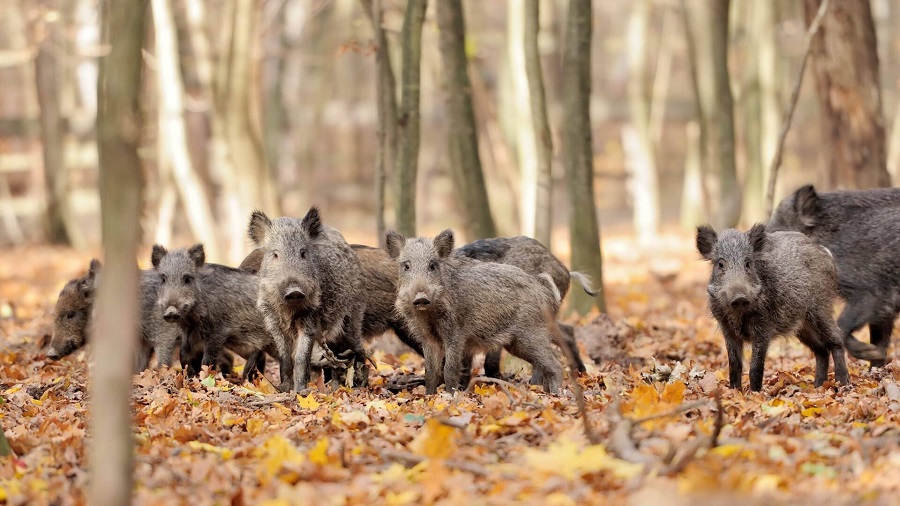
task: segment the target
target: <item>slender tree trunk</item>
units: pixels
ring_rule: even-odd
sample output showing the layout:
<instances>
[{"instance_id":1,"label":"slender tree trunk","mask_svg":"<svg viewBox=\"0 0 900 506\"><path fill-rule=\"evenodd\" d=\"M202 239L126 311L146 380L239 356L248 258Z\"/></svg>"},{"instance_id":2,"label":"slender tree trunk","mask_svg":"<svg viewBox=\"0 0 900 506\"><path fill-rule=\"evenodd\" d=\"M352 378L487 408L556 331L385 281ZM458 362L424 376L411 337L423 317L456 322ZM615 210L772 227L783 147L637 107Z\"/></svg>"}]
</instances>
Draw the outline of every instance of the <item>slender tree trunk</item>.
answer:
<instances>
[{"instance_id":1,"label":"slender tree trunk","mask_svg":"<svg viewBox=\"0 0 900 506\"><path fill-rule=\"evenodd\" d=\"M401 87L401 104L398 118L399 132L399 143L396 164L396 228L401 234L413 238L416 234L416 189L420 136L420 95L421 89L422 29L428 0L407 0L407 4L401 36L402 54Z\"/></svg>"},{"instance_id":2,"label":"slender tree trunk","mask_svg":"<svg viewBox=\"0 0 900 506\"><path fill-rule=\"evenodd\" d=\"M376 58L377 73L376 90L378 117L378 141L375 168L376 206L376 223L379 246L384 246L386 228L385 221L386 167L393 167L395 162L398 135L396 89L396 83L391 63L387 37L382 24L382 0L360 0L374 27L375 40L377 45Z\"/></svg>"},{"instance_id":3,"label":"slender tree trunk","mask_svg":"<svg viewBox=\"0 0 900 506\"><path fill-rule=\"evenodd\" d=\"M449 143L449 158L457 195L464 217L464 228L469 238L474 239L496 236L496 229L490 209L478 150L477 133L474 115L464 42L465 26L461 0L440 0L437 4L437 22L440 33L439 42L443 64L443 76Z\"/></svg>"},{"instance_id":4,"label":"slender tree trunk","mask_svg":"<svg viewBox=\"0 0 900 506\"><path fill-rule=\"evenodd\" d=\"M255 85L258 64L253 52L260 0L234 0L233 5L228 6L229 14L225 19L227 45L222 60L218 62L220 70L217 74L216 91L217 113L223 116L221 125L229 154L231 172L226 177L226 190L230 195L231 201L228 205L231 236L230 256L233 260L242 255L245 242L243 231L247 218L254 208L262 208L274 214L280 214L280 207L274 181L266 162L258 114Z\"/></svg>"},{"instance_id":5,"label":"slender tree trunk","mask_svg":"<svg viewBox=\"0 0 900 506\"><path fill-rule=\"evenodd\" d=\"M811 44L812 67L816 80L821 112L823 156L831 187L847 189L890 186L890 177L887 171L885 131L881 100L879 66L875 31L869 0L832 2L819 30ZM821 0L804 0L807 25L816 16Z\"/></svg>"},{"instance_id":6,"label":"slender tree trunk","mask_svg":"<svg viewBox=\"0 0 900 506\"><path fill-rule=\"evenodd\" d=\"M170 0L152 0L157 57L157 75L160 124L159 139L167 148L165 154L187 215L187 219L195 237L203 242L208 256L213 261L225 260L216 232L216 225L209 198L202 182L193 166L188 148L187 135L184 118L184 92L180 67L178 63L178 51Z\"/></svg>"},{"instance_id":7,"label":"slender tree trunk","mask_svg":"<svg viewBox=\"0 0 900 506\"><path fill-rule=\"evenodd\" d=\"M508 62L512 100L512 107L508 108L513 116L510 127L514 136L517 153L516 157L520 175L520 207L521 233L532 237L536 236L538 159L533 116L530 103L529 76L526 66L526 34L525 25L526 9L525 0L508 0L507 5L507 42ZM536 32L532 37L536 48Z\"/></svg>"},{"instance_id":8,"label":"slender tree trunk","mask_svg":"<svg viewBox=\"0 0 900 506\"><path fill-rule=\"evenodd\" d=\"M524 0L524 40L525 66L528 82L528 90L535 142L537 167L535 200L534 237L550 249L552 234L552 174L553 142L548 117L542 68L538 43L538 34L540 30L539 0Z\"/></svg>"},{"instance_id":9,"label":"slender tree trunk","mask_svg":"<svg viewBox=\"0 0 900 506\"><path fill-rule=\"evenodd\" d=\"M563 60L563 88L564 124L563 128L564 160L569 200L569 216L572 269L591 276L596 287L601 289L601 293L594 299L575 289L569 299L572 310L585 315L594 305L602 311L606 312L605 295L602 291L603 284L600 233L594 196L592 129L590 117L592 12L591 1L570 0L566 28L566 36Z\"/></svg>"},{"instance_id":10,"label":"slender tree trunk","mask_svg":"<svg viewBox=\"0 0 900 506\"><path fill-rule=\"evenodd\" d=\"M63 76L61 59L64 46L60 32L64 29L62 19L52 21L48 20L45 24L45 32L34 61L37 97L40 112L39 116L45 185L46 205L44 220L45 239L50 243L67 245L73 243L65 219L70 212L67 205L68 183L68 175L64 160L64 128L60 101L62 80Z\"/></svg>"},{"instance_id":11,"label":"slender tree trunk","mask_svg":"<svg viewBox=\"0 0 900 506\"><path fill-rule=\"evenodd\" d=\"M702 204L704 200L703 193L700 130L699 121L689 121L686 126L686 136L687 140L680 214L680 220L682 228L693 232L696 227L705 221L704 210Z\"/></svg>"},{"instance_id":12,"label":"slender tree trunk","mask_svg":"<svg viewBox=\"0 0 900 506\"><path fill-rule=\"evenodd\" d=\"M140 136L139 94L143 60L141 50L145 25L146 1L136 0L127 2L103 0L101 4L101 21L109 53L100 60L97 121L102 237L106 263L98 297L95 333L92 338L94 357L90 386L92 443L90 447L91 478L89 482L88 504L125 505L131 502L133 463L133 443L131 425L130 392L134 349L138 338L138 273L135 258L140 236L140 217L142 201L141 163L137 152Z\"/></svg>"},{"instance_id":13,"label":"slender tree trunk","mask_svg":"<svg viewBox=\"0 0 900 506\"><path fill-rule=\"evenodd\" d=\"M659 207L658 178L654 150L650 134L650 106L647 85L647 52L646 45L651 5L651 0L635 0L632 4L632 10L628 31L629 81L628 91L633 135L629 135L627 131L623 134L626 138L625 146L628 151L632 180L634 226L640 242L648 245L657 236L659 225Z\"/></svg>"},{"instance_id":14,"label":"slender tree trunk","mask_svg":"<svg viewBox=\"0 0 900 506\"><path fill-rule=\"evenodd\" d=\"M700 72L699 67L700 49L694 33L694 25L691 21L691 12L687 4L688 0L681 0L680 10L687 48L689 72L691 78L692 94L695 109L698 155L697 159L701 200L696 202L682 203L682 213L686 212L685 205L702 217L704 221L708 222L712 220L711 199L708 186L712 171L711 165L708 133L708 129L705 124L708 114L704 109L704 102L701 98ZM685 182L687 183L688 174L685 174ZM682 215L682 222L688 219ZM689 125L687 131L690 135L691 130ZM685 188L683 193L688 192L689 188Z\"/></svg>"},{"instance_id":15,"label":"slender tree trunk","mask_svg":"<svg viewBox=\"0 0 900 506\"><path fill-rule=\"evenodd\" d=\"M734 227L740 219L742 203L742 193L736 174L733 100L728 69L728 17L730 0L709 1L705 0L687 0L688 14L687 26L692 33L695 63L697 67L697 84L703 117L700 127L706 131L707 147L710 152L709 159L711 167L718 176L718 205L713 221L717 228Z\"/></svg>"}]
</instances>

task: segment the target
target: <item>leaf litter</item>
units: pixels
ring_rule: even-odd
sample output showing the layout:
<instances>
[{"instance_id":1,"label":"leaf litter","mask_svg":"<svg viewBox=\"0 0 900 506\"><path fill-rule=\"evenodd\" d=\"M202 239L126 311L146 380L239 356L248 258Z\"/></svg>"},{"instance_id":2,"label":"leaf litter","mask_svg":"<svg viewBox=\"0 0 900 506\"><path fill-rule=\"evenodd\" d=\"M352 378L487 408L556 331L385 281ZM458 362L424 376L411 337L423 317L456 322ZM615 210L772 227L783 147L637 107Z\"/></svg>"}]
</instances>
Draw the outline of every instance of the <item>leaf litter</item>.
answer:
<instances>
[{"instance_id":1,"label":"leaf litter","mask_svg":"<svg viewBox=\"0 0 900 506\"><path fill-rule=\"evenodd\" d=\"M724 343L705 307L705 282L708 272L687 241L672 237L653 252L637 249L631 239L614 237L605 242L609 315L589 315L574 323L583 355L602 360L579 378L588 421L598 441L588 441L570 381L563 396L549 396L526 384L528 375L509 360L504 371L522 371L503 382L478 381L465 394L425 396L421 385L392 394L386 387L396 375L422 374L423 361L413 354L378 349L368 389L303 392L285 397L264 378L252 384L210 375L185 379L177 369L148 370L134 377L132 398L135 450L135 502L139 504L293 504L306 501L329 504L506 504L510 502L561 505L586 503L681 504L695 501L762 504L795 502L892 504L900 497L900 370L896 360L880 371L850 359L852 387L813 387L813 358L794 339L780 340L771 347L763 393L728 390ZM12 504L40 503L83 504L87 478L89 347L55 363L44 356L53 302L64 281L84 271L88 258L63 249L31 247L0 252L0 421L12 454L0 458L0 501ZM646 268L665 257L666 274ZM624 435L632 453L622 451L616 433Z\"/></svg>"}]
</instances>

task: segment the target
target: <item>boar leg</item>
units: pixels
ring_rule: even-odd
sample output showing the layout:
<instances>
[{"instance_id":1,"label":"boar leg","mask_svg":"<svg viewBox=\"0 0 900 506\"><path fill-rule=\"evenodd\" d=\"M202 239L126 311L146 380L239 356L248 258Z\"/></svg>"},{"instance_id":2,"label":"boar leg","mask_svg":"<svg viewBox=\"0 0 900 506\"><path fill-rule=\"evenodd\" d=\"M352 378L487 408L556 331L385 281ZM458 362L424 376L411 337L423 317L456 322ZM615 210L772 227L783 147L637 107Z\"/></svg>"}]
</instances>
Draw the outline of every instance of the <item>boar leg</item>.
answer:
<instances>
[{"instance_id":1,"label":"boar leg","mask_svg":"<svg viewBox=\"0 0 900 506\"><path fill-rule=\"evenodd\" d=\"M886 357L890 342L893 328L893 317L876 323L869 322L870 338L871 344L875 345L884 353ZM870 362L872 367L883 367L885 364L885 360L872 360Z\"/></svg>"},{"instance_id":2,"label":"boar leg","mask_svg":"<svg viewBox=\"0 0 900 506\"><path fill-rule=\"evenodd\" d=\"M141 339L135 354L134 372L139 373L143 371L148 367L153 350L145 340Z\"/></svg>"},{"instance_id":3,"label":"boar leg","mask_svg":"<svg viewBox=\"0 0 900 506\"><path fill-rule=\"evenodd\" d=\"M500 349L489 352L485 355L484 366L485 375L492 378L502 379L500 366L501 362L501 355L502 351Z\"/></svg>"},{"instance_id":4,"label":"boar leg","mask_svg":"<svg viewBox=\"0 0 900 506\"><path fill-rule=\"evenodd\" d=\"M771 336L755 336L752 344L750 366L750 385L751 391L761 391L762 389L765 362L767 351Z\"/></svg>"},{"instance_id":5,"label":"boar leg","mask_svg":"<svg viewBox=\"0 0 900 506\"><path fill-rule=\"evenodd\" d=\"M579 373L586 373L586 367L583 361L575 338L574 327L570 325L557 321L558 327L562 334L564 340L564 344L571 353L571 355L575 362L576 367ZM564 355L568 355L566 352Z\"/></svg>"},{"instance_id":6,"label":"boar leg","mask_svg":"<svg viewBox=\"0 0 900 506\"><path fill-rule=\"evenodd\" d=\"M743 342L739 337L735 335L728 329L723 327L723 332L725 336L725 341L729 364L729 382L731 389L741 390L741 381L743 365Z\"/></svg>"},{"instance_id":7,"label":"boar leg","mask_svg":"<svg viewBox=\"0 0 900 506\"><path fill-rule=\"evenodd\" d=\"M454 335L445 342L444 373L444 380L445 386L448 391L454 391L461 388L461 374L465 352L465 345L462 338Z\"/></svg>"},{"instance_id":8,"label":"boar leg","mask_svg":"<svg viewBox=\"0 0 900 506\"><path fill-rule=\"evenodd\" d=\"M306 389L310 378L310 361L314 343L321 340L321 333L316 329L308 328L305 326L298 328L298 338L295 344L293 369L294 391L301 391ZM300 327L299 322L296 326Z\"/></svg>"},{"instance_id":9,"label":"boar leg","mask_svg":"<svg viewBox=\"0 0 900 506\"><path fill-rule=\"evenodd\" d=\"M844 344L849 354L856 358L871 361L883 361L885 357L883 350L858 340L851 334L867 323L875 319L874 308L878 306L871 296L861 300L848 301L847 305L838 319L838 325L844 337Z\"/></svg>"},{"instance_id":10,"label":"boar leg","mask_svg":"<svg viewBox=\"0 0 900 506\"><path fill-rule=\"evenodd\" d=\"M423 348L425 360L425 381L427 394L435 394L441 382L443 364L444 360L444 349L440 342L433 338L425 340Z\"/></svg>"}]
</instances>

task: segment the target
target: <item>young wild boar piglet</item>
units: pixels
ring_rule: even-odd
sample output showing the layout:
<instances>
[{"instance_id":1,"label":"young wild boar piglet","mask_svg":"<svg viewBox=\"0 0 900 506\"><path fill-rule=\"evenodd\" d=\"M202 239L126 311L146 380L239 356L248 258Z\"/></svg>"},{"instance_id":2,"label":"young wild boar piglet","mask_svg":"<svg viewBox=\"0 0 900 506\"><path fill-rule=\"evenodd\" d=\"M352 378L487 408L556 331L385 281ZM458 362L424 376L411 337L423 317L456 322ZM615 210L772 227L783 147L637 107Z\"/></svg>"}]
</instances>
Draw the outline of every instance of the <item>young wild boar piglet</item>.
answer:
<instances>
[{"instance_id":1,"label":"young wild boar piglet","mask_svg":"<svg viewBox=\"0 0 900 506\"><path fill-rule=\"evenodd\" d=\"M91 261L88 273L83 277L69 281L61 291L54 311L53 334L47 356L55 361L72 353L86 344L91 328L95 295L98 285L101 263L96 259ZM165 323L154 307L159 286L158 279L152 271L141 271L140 282L140 339L135 358L135 373L146 369L154 351L160 365L171 366L173 352L179 341L178 327Z\"/></svg>"},{"instance_id":2,"label":"young wild boar piglet","mask_svg":"<svg viewBox=\"0 0 900 506\"><path fill-rule=\"evenodd\" d=\"M728 356L730 387L741 388L743 342L751 343L750 390L759 391L762 387L765 358L769 344L775 337L796 333L799 340L814 352L816 361L815 385L820 386L828 377L829 355L834 358L835 380L848 386L849 379L840 332L832 317L833 304L837 291L837 275L835 265L829 252L799 233L787 232L766 233L764 225L756 224L746 234L734 229L725 229L719 236L709 225L697 228L696 245L698 250L714 267L708 284L709 306L724 334Z\"/></svg>"},{"instance_id":3,"label":"young wild boar piglet","mask_svg":"<svg viewBox=\"0 0 900 506\"><path fill-rule=\"evenodd\" d=\"M264 368L264 360L258 361L263 351L278 358L274 338L269 334L256 307L256 298L259 282L258 277L244 271L216 264L206 264L203 246L199 244L187 249L177 249L170 252L160 245L153 246L151 259L160 284L157 311L167 322L176 323L181 330L182 349L191 349L196 342L203 342L202 365L217 365L225 347L249 360L243 374L245 379L255 372Z\"/></svg>"},{"instance_id":4,"label":"young wild boar piglet","mask_svg":"<svg viewBox=\"0 0 900 506\"><path fill-rule=\"evenodd\" d=\"M558 312L560 296L549 275L545 274L538 278L510 265L475 261L465 257L452 255L454 236L452 231L446 230L433 239L424 238L406 239L397 232L387 234L387 250L399 265L400 278L396 308L404 317L408 326L422 343L425 354L426 392L436 393L442 373L447 390L463 388L462 380L470 375L473 355L480 352L490 352L505 348L514 355L531 363L533 367L532 383L543 385L545 391L555 393L562 387L562 368L551 346L550 327L556 323L552 316Z\"/></svg>"},{"instance_id":5,"label":"young wild boar piglet","mask_svg":"<svg viewBox=\"0 0 900 506\"><path fill-rule=\"evenodd\" d=\"M534 276L544 273L549 274L564 300L569 289L571 278L575 278L579 282L586 293L595 297L598 292L594 291L588 278L580 272L570 271L548 248L535 239L524 236L505 238L488 238L480 239L454 250L453 255L465 256L481 261L502 263L517 267ZM557 321L558 326L579 372L586 371L575 337L574 328L570 325ZM488 354L485 358L485 374L492 377L499 377L500 369L500 351Z\"/></svg>"},{"instance_id":6,"label":"young wild boar piglet","mask_svg":"<svg viewBox=\"0 0 900 506\"><path fill-rule=\"evenodd\" d=\"M833 255L838 271L838 290L847 303L837 322L843 334L847 351L854 357L870 361L871 365L879 367L884 365L894 323L900 310L900 192L900 188L887 188L817 193L812 185L806 185L782 201L767 225L767 231L792 230L806 234L817 244L827 247ZM852 333L868 323L871 345L856 340Z\"/></svg>"},{"instance_id":7,"label":"young wild boar piglet","mask_svg":"<svg viewBox=\"0 0 900 506\"><path fill-rule=\"evenodd\" d=\"M276 341L282 370L292 375L294 390L306 389L310 376L310 360L314 343L345 348L354 352L356 363L363 364L367 356L361 340L361 329L365 305L361 284L361 272L358 258L338 231L322 223L318 209L313 206L302 220L284 217L271 220L261 211L254 212L249 223L249 237L265 251L259 270L260 279L257 306ZM281 389L290 388L290 384L282 383Z\"/></svg>"}]
</instances>

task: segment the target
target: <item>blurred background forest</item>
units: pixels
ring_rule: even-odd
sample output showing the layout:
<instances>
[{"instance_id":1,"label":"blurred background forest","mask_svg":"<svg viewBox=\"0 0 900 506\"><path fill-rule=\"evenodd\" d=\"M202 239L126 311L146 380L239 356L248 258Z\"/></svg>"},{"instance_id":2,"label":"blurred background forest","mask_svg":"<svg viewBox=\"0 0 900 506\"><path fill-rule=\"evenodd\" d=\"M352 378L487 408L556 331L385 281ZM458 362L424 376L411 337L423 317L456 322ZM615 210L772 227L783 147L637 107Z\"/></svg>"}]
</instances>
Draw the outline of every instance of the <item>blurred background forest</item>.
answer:
<instances>
[{"instance_id":1,"label":"blurred background forest","mask_svg":"<svg viewBox=\"0 0 900 506\"><path fill-rule=\"evenodd\" d=\"M142 55L140 156L145 184L142 218L144 243L205 242L210 259L235 262L247 253L246 219L253 208L300 217L311 204L321 206L327 222L344 231L350 242L377 243L379 226L424 234L453 226L465 241L481 236L528 234L550 243L554 252L568 258L571 222L594 209L602 229L651 241L659 232L711 221L719 226L763 220L765 186L784 114L804 56L806 31L820 0L647 0L586 2L582 0L438 1L406 0L152 0L148 5ZM110 51L102 39L97 0L0 0L0 245L44 242L96 249L100 233L96 123L98 59ZM812 49L792 128L786 140L775 202L801 184L814 183L822 189L887 185L900 169L900 2L832 1ZM593 201L573 208L573 193L583 189L575 180L567 182L567 129L587 142ZM572 47L574 58L566 67L567 33L585 37L576 26L578 13L590 16L585 47ZM589 108L578 99L579 71L589 78ZM545 105L535 101L534 61L543 82ZM543 106L548 120L544 134L532 117ZM479 185L485 188L489 209L485 209ZM421 134L412 135L418 117Z\"/></svg>"}]
</instances>

